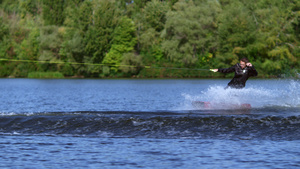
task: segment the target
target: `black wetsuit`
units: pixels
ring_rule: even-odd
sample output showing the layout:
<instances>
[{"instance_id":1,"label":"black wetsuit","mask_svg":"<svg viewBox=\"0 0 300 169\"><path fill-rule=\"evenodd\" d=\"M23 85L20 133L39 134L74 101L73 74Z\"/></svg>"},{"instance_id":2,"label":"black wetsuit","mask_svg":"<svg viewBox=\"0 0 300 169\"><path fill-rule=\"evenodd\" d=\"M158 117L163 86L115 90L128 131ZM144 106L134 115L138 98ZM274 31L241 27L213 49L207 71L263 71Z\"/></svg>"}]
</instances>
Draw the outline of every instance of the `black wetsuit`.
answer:
<instances>
[{"instance_id":1,"label":"black wetsuit","mask_svg":"<svg viewBox=\"0 0 300 169\"><path fill-rule=\"evenodd\" d=\"M239 63L229 68L220 68L219 67L218 72L227 73L235 72L235 75L232 80L228 83L228 87L240 89L245 87L245 84L249 77L252 76L257 76L257 74L258 74L253 65L251 66L253 67L244 67L246 68L242 69Z\"/></svg>"}]
</instances>

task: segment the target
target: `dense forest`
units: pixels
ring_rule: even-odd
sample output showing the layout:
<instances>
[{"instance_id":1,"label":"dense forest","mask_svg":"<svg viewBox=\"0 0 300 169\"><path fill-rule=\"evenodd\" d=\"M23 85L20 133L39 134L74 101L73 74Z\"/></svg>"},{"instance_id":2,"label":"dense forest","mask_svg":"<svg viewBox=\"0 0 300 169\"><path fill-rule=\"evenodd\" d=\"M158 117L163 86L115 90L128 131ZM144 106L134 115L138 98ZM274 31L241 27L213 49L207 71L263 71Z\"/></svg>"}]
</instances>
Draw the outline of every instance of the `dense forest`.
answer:
<instances>
[{"instance_id":1,"label":"dense forest","mask_svg":"<svg viewBox=\"0 0 300 169\"><path fill-rule=\"evenodd\" d=\"M0 77L138 77L142 78L163 77L211 77L224 76L223 74L204 71L210 68L224 68L234 65L243 57L247 57L256 68L259 73L259 77L299 76L300 70L300 27L300 0L294 0L0 0Z\"/></svg>"}]
</instances>

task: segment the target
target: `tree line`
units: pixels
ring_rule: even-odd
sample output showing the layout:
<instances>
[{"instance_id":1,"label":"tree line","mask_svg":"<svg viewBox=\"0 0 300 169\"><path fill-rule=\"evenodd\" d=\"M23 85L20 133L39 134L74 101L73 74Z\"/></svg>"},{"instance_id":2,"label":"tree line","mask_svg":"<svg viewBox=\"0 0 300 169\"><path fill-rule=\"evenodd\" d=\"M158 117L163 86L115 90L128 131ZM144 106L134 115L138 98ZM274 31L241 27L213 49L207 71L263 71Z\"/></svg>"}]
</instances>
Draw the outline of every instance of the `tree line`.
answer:
<instances>
[{"instance_id":1,"label":"tree line","mask_svg":"<svg viewBox=\"0 0 300 169\"><path fill-rule=\"evenodd\" d=\"M300 19L300 1L296 0L25 0L0 0L0 77L27 77L33 74L43 72L55 72L67 77L73 76L78 77L208 77L221 76L207 71L202 71L198 69L224 68L234 65L243 57L247 57L255 66L261 77L292 76L299 75L300 69L300 49L299 45L300 35L299 23Z\"/></svg>"}]
</instances>

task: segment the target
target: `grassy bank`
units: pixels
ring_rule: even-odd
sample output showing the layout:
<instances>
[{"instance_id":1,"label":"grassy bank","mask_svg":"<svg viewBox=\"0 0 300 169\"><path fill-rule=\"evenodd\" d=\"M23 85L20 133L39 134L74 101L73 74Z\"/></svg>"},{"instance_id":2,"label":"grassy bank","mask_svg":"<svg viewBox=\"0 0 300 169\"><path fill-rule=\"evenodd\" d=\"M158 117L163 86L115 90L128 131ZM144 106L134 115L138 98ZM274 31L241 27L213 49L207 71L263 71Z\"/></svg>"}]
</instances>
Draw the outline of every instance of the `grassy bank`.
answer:
<instances>
[{"instance_id":1,"label":"grassy bank","mask_svg":"<svg viewBox=\"0 0 300 169\"><path fill-rule=\"evenodd\" d=\"M57 79L65 78L63 74L59 72L31 72L28 74L28 78L37 78L46 79L50 78Z\"/></svg>"}]
</instances>

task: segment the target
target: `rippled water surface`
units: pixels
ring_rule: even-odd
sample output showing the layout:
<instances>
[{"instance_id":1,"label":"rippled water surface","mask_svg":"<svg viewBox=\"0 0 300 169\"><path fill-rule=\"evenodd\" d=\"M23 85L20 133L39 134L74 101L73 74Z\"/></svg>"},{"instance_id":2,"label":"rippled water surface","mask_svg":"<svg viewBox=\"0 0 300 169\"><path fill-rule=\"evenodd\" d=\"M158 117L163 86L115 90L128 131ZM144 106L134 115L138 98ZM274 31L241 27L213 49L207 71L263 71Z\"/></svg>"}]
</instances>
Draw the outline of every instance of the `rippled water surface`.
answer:
<instances>
[{"instance_id":1,"label":"rippled water surface","mask_svg":"<svg viewBox=\"0 0 300 169\"><path fill-rule=\"evenodd\" d=\"M0 154L0 168L138 168L300 168L300 162L300 100L300 85L298 80L262 80L250 79L245 89L223 89L230 79L214 80L47 80L25 79L0 79L0 146L1 150ZM196 101L209 102L209 107L198 107L192 104ZM244 104L250 104L251 108L240 108Z\"/></svg>"}]
</instances>

